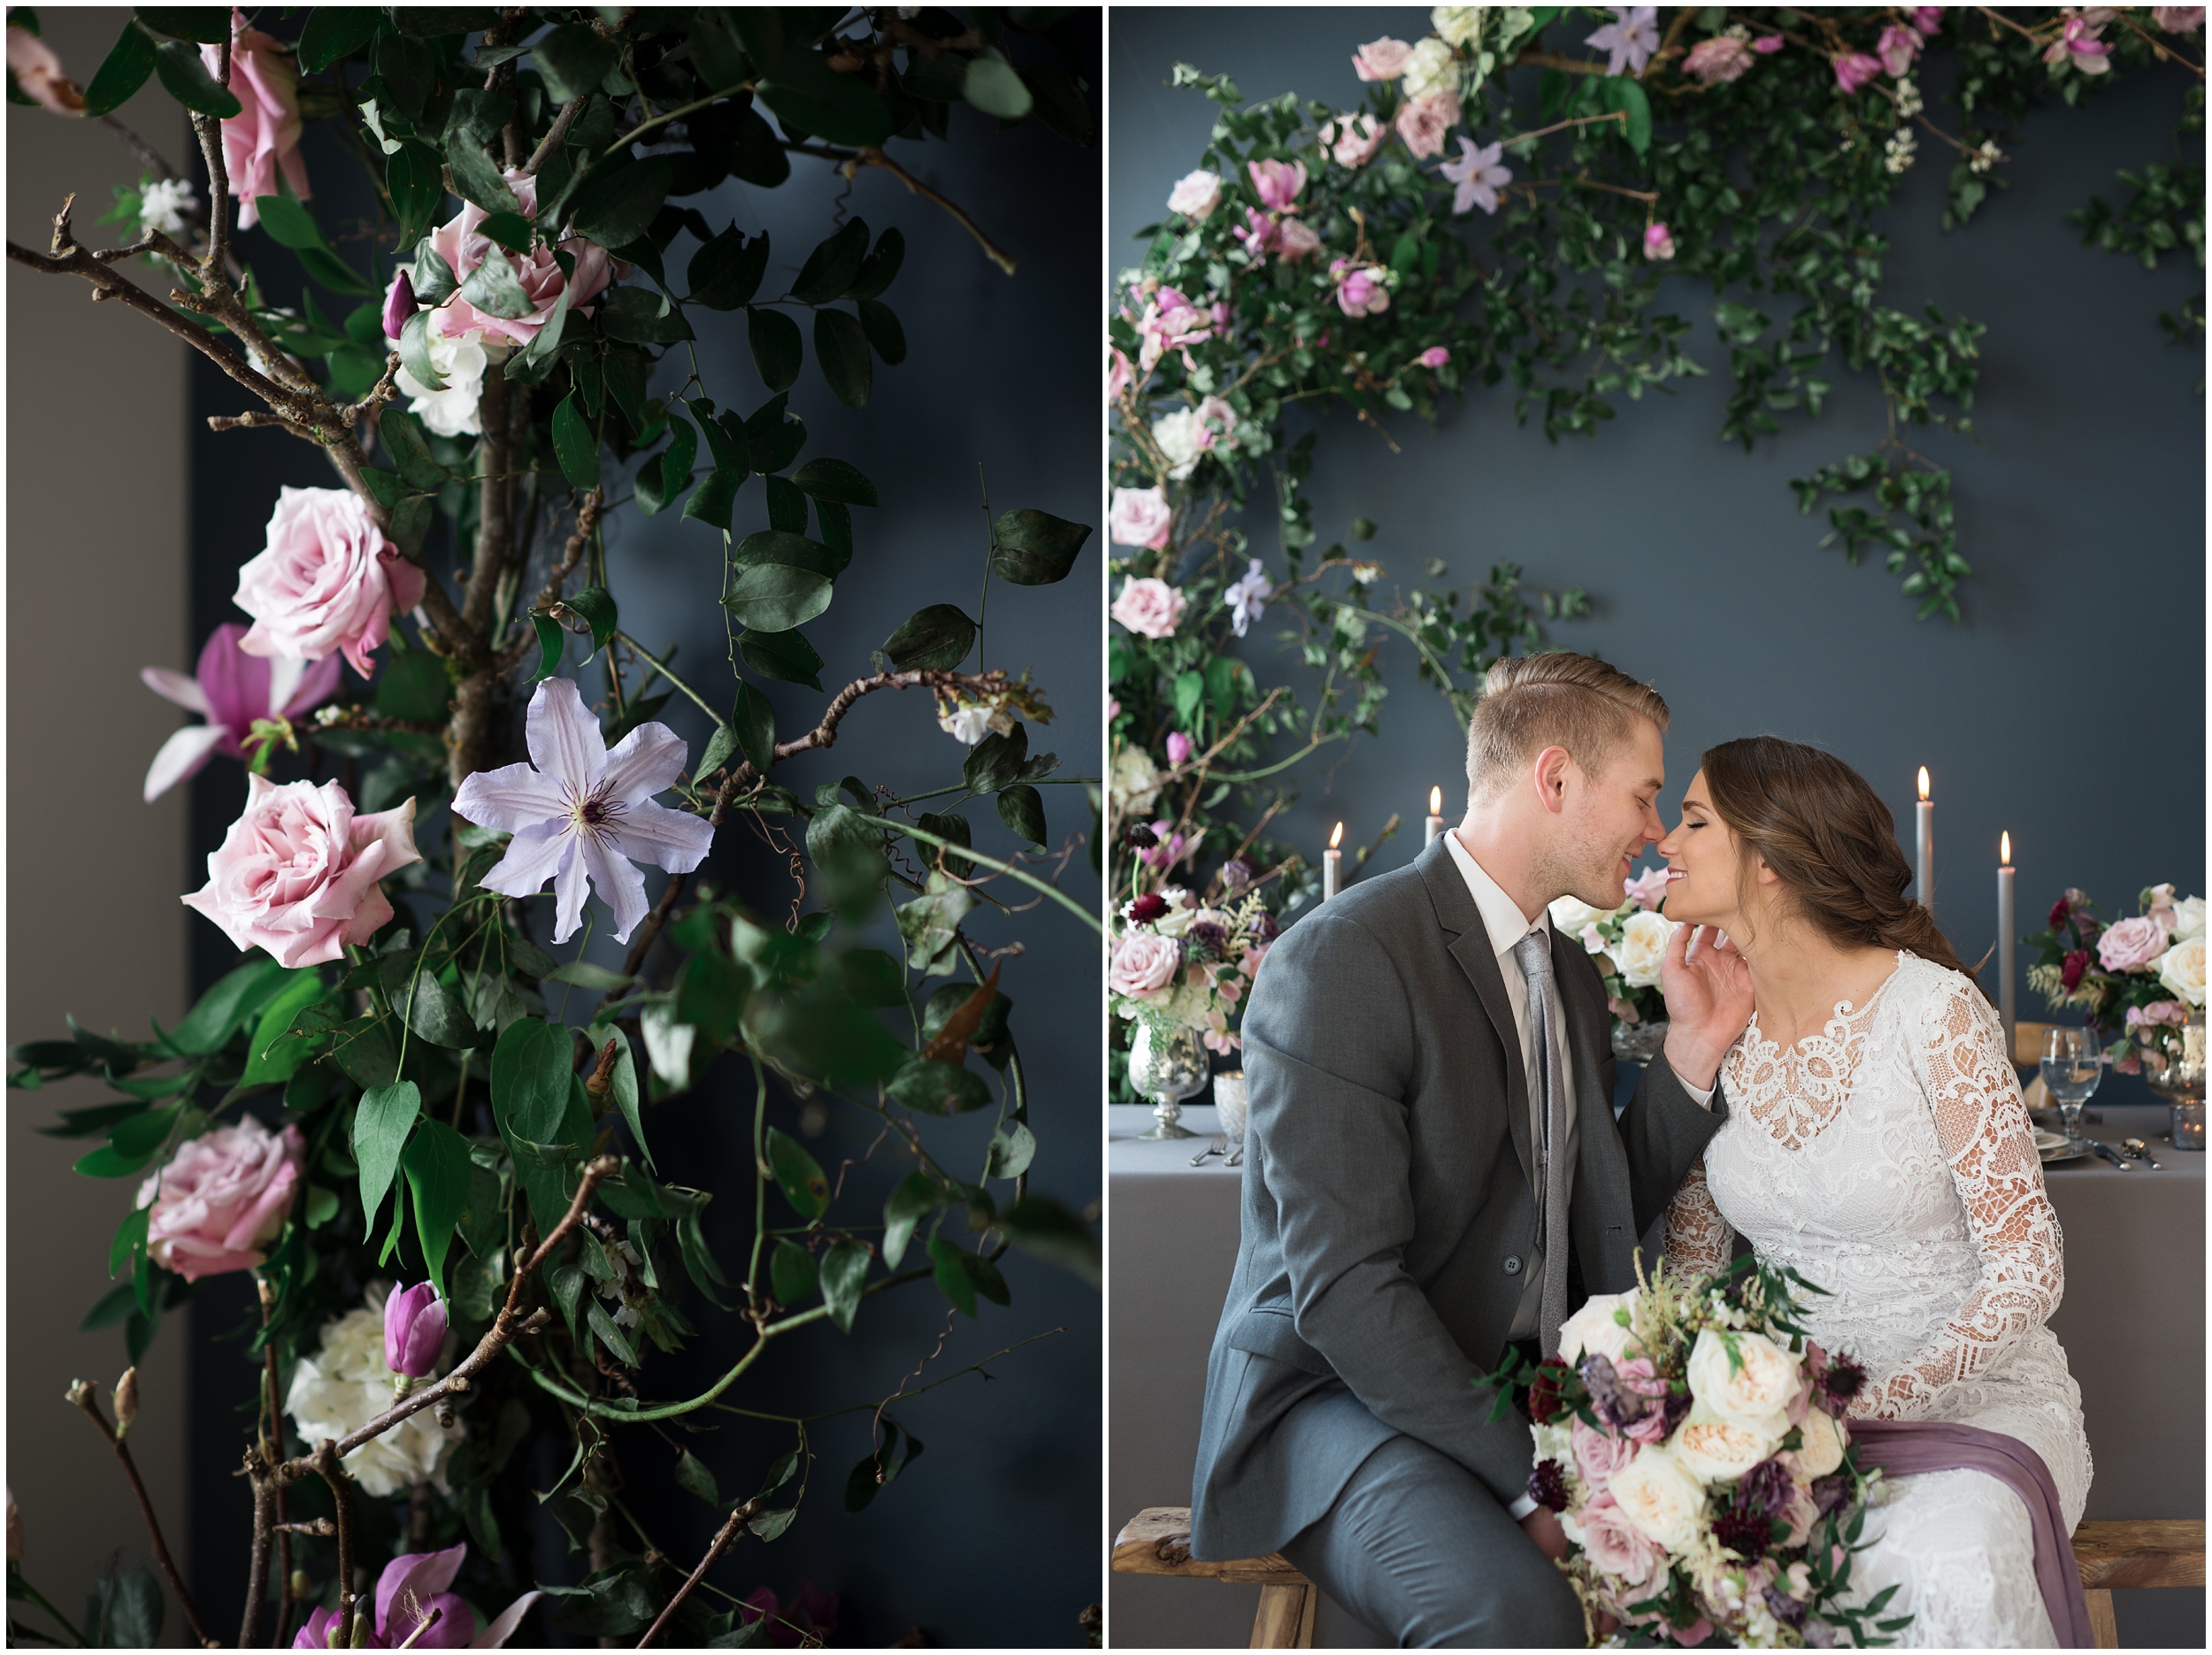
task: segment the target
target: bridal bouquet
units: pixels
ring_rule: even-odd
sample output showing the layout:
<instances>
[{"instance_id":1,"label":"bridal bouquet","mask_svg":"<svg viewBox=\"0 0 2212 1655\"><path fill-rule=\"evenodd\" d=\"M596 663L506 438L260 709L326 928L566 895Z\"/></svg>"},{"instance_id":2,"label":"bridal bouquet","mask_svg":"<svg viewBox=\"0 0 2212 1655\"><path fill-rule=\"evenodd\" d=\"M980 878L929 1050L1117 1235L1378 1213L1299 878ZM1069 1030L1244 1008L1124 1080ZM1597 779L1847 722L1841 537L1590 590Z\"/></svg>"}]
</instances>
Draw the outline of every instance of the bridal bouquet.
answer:
<instances>
[{"instance_id":1,"label":"bridal bouquet","mask_svg":"<svg viewBox=\"0 0 2212 1655\"><path fill-rule=\"evenodd\" d=\"M1665 1013L1659 973L1678 922L1667 920L1660 911L1666 890L1666 869L1659 867L1624 882L1624 901L1612 910L1600 910L1571 896L1560 898L1549 906L1552 923L1568 934L1578 938L1596 961L1603 978L1610 1013L1624 1026L1663 1019Z\"/></svg>"},{"instance_id":2,"label":"bridal bouquet","mask_svg":"<svg viewBox=\"0 0 2212 1655\"><path fill-rule=\"evenodd\" d=\"M2205 902L2200 895L2176 900L2174 885L2162 883L2139 893L2138 915L2107 925L2097 917L2094 904L2084 892L2070 887L2050 909L2047 930L2022 939L2042 951L2039 960L2029 968L2028 981L2054 1009L2078 1009L2111 1037L2108 1053L2118 1072L2133 1074L2164 1064L2163 1031L2201 1016L2205 1003Z\"/></svg>"},{"instance_id":3,"label":"bridal bouquet","mask_svg":"<svg viewBox=\"0 0 2212 1655\"><path fill-rule=\"evenodd\" d=\"M1612 1616L1633 1640L1698 1645L1717 1633L1740 1647L1883 1644L1906 1620L1877 1620L1894 1588L1850 1604L1851 1558L1873 1480L1858 1468L1843 1415L1866 1378L1859 1365L1809 1340L1796 1320L1797 1290L1822 1291L1791 1271L1773 1271L1747 1258L1711 1277L1669 1278L1663 1265L1636 1291L1594 1296L1563 1327L1559 1356L1530 1368L1514 1353L1486 1383L1499 1388L1496 1418L1512 1398L1530 1418L1537 1457L1527 1490L1538 1503L1558 1513L1570 1546L1562 1565L1589 1614Z\"/></svg>"}]
</instances>

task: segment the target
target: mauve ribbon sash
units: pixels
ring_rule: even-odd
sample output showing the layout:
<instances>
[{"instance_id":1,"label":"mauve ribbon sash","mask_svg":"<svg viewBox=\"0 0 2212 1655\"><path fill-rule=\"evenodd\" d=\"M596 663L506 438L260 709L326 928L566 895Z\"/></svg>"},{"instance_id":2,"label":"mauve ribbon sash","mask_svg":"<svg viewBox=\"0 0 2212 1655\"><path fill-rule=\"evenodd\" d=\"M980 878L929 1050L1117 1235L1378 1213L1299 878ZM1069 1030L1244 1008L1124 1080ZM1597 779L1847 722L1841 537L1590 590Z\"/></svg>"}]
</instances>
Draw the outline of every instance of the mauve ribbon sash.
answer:
<instances>
[{"instance_id":1,"label":"mauve ribbon sash","mask_svg":"<svg viewBox=\"0 0 2212 1655\"><path fill-rule=\"evenodd\" d=\"M1950 1421L1848 1421L1849 1436L1863 1471L1879 1467L1892 1477L1968 1468L2001 1480L2021 1498L2032 1521L2037 1578L2059 1648L2094 1647L2086 1603L2059 1498L2046 1463L2032 1448L2011 1437Z\"/></svg>"}]
</instances>

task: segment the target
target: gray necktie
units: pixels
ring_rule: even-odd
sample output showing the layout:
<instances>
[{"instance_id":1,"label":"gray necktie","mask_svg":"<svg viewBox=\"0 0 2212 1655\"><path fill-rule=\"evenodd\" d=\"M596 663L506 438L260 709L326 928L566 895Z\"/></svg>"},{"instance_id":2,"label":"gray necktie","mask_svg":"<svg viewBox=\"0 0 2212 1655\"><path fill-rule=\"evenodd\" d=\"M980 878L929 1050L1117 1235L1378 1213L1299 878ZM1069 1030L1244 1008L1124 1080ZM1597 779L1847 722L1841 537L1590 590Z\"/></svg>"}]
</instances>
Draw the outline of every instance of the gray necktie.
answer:
<instances>
[{"instance_id":1,"label":"gray necktie","mask_svg":"<svg viewBox=\"0 0 2212 1655\"><path fill-rule=\"evenodd\" d=\"M1527 984L1537 1092L1543 1107L1541 1201L1540 1220L1544 1269L1540 1313L1540 1352L1548 1358L1558 1350L1561 1326L1566 1317L1567 1213L1569 1192L1567 1098L1561 1084L1559 1058L1553 1046L1551 1008L1556 992L1548 932L1540 930L1525 936L1513 950Z\"/></svg>"}]
</instances>

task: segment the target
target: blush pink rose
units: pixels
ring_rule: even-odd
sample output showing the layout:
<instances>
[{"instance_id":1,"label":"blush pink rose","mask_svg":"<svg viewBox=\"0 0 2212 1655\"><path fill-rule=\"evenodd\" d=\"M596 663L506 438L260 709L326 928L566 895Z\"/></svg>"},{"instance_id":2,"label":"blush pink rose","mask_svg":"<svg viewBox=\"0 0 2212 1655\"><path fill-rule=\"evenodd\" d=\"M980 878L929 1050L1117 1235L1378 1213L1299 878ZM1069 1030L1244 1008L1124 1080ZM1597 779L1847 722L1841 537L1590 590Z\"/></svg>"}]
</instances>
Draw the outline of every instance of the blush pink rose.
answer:
<instances>
[{"instance_id":1,"label":"blush pink rose","mask_svg":"<svg viewBox=\"0 0 2212 1655\"><path fill-rule=\"evenodd\" d=\"M1428 158L1441 153L1450 127L1460 116L1459 100L1449 96L1433 96L1409 102L1402 108L1394 121L1395 129L1415 158Z\"/></svg>"},{"instance_id":2,"label":"blush pink rose","mask_svg":"<svg viewBox=\"0 0 2212 1655\"><path fill-rule=\"evenodd\" d=\"M1732 83L1748 70L1754 63L1754 55L1747 42L1727 36L1717 36L1701 42L1691 49L1683 64L1685 73L1704 84Z\"/></svg>"},{"instance_id":3,"label":"blush pink rose","mask_svg":"<svg viewBox=\"0 0 2212 1655\"><path fill-rule=\"evenodd\" d=\"M172 1161L142 1184L135 1206L150 1208L149 1253L154 1262L193 1282L210 1275L256 1268L266 1261L262 1247L282 1229L304 1160L304 1141L296 1125L273 1135L260 1121L247 1115L237 1125L219 1127L184 1144Z\"/></svg>"},{"instance_id":4,"label":"blush pink rose","mask_svg":"<svg viewBox=\"0 0 2212 1655\"><path fill-rule=\"evenodd\" d=\"M1353 170L1364 165L1375 156L1388 135L1389 129L1367 114L1348 114L1324 126L1319 135L1338 165Z\"/></svg>"},{"instance_id":5,"label":"blush pink rose","mask_svg":"<svg viewBox=\"0 0 2212 1655\"><path fill-rule=\"evenodd\" d=\"M1136 931L1126 936L1117 944L1110 964L1109 985L1112 992L1126 997L1145 999L1172 984L1181 962L1181 946L1177 939L1148 931Z\"/></svg>"},{"instance_id":6,"label":"blush pink rose","mask_svg":"<svg viewBox=\"0 0 2212 1655\"><path fill-rule=\"evenodd\" d=\"M1110 609L1111 617L1131 631L1156 640L1172 636L1187 604L1180 592L1156 578L1130 578Z\"/></svg>"},{"instance_id":7,"label":"blush pink rose","mask_svg":"<svg viewBox=\"0 0 2212 1655\"><path fill-rule=\"evenodd\" d=\"M1366 82L1385 81L1398 78L1406 72L1414 50L1408 42L1386 36L1360 46L1352 60L1357 78Z\"/></svg>"},{"instance_id":8,"label":"blush pink rose","mask_svg":"<svg viewBox=\"0 0 2212 1655\"><path fill-rule=\"evenodd\" d=\"M607 287L616 272L609 254L596 245L576 236L559 242L558 249L574 258L574 282L563 275L553 249L540 242L527 256L512 254L480 233L479 227L488 216L482 208L468 203L457 217L431 234L431 246L453 272L457 281L464 281L490 256L505 258L534 308L520 318L503 318L486 314L456 294L434 312L430 326L449 338L479 333L488 342L527 345L545 323L565 287L570 291L570 306L583 314L588 303ZM515 169L503 174L527 218L537 212L537 180Z\"/></svg>"},{"instance_id":9,"label":"blush pink rose","mask_svg":"<svg viewBox=\"0 0 2212 1655\"><path fill-rule=\"evenodd\" d=\"M1609 1491L1592 1498L1577 1515L1583 1535L1582 1544L1594 1567L1616 1580L1629 1585L1643 1585L1652 1579L1662 1560L1662 1551L1629 1521Z\"/></svg>"},{"instance_id":10,"label":"blush pink rose","mask_svg":"<svg viewBox=\"0 0 2212 1655\"><path fill-rule=\"evenodd\" d=\"M1594 1493L1604 1493L1611 1476L1630 1463L1640 1450L1634 1441L1597 1431L1577 1417L1571 1428L1571 1450L1578 1475Z\"/></svg>"},{"instance_id":11,"label":"blush pink rose","mask_svg":"<svg viewBox=\"0 0 2212 1655\"><path fill-rule=\"evenodd\" d=\"M2150 916L2135 916L2116 922L2099 937L2096 946L2101 963L2108 971L2123 972L2146 969L2166 951L2170 942L2164 928Z\"/></svg>"},{"instance_id":12,"label":"blush pink rose","mask_svg":"<svg viewBox=\"0 0 2212 1655\"><path fill-rule=\"evenodd\" d=\"M10 24L5 28L7 65L20 91L55 114L81 116L87 105L79 88L65 76L60 60L50 47L23 26Z\"/></svg>"},{"instance_id":13,"label":"blush pink rose","mask_svg":"<svg viewBox=\"0 0 2212 1655\"><path fill-rule=\"evenodd\" d=\"M1114 543L1158 550L1167 546L1171 531L1172 511L1161 486L1145 489L1121 487L1115 488L1109 521L1110 535Z\"/></svg>"},{"instance_id":14,"label":"blush pink rose","mask_svg":"<svg viewBox=\"0 0 2212 1655\"><path fill-rule=\"evenodd\" d=\"M393 910L378 881L420 857L413 839L414 800L380 814L358 816L342 785L300 781L280 785L250 773L248 807L208 862L209 884L181 900L216 923L243 951L259 945L288 969L338 960L348 944L363 944L392 917Z\"/></svg>"},{"instance_id":15,"label":"blush pink rose","mask_svg":"<svg viewBox=\"0 0 2212 1655\"><path fill-rule=\"evenodd\" d=\"M240 199L239 227L252 228L258 221L257 197L278 195L280 171L295 195L304 201L311 194L305 165L299 149L302 124L298 98L298 73L288 49L271 35L247 27L242 12L233 8L230 89L242 103L242 113L221 121L225 165L231 195ZM220 48L204 44L200 53L210 74L220 79Z\"/></svg>"},{"instance_id":16,"label":"blush pink rose","mask_svg":"<svg viewBox=\"0 0 2212 1655\"><path fill-rule=\"evenodd\" d=\"M1285 263L1294 263L1318 250L1322 245L1321 238L1303 219L1293 217L1284 218L1279 226L1277 240L1279 255Z\"/></svg>"},{"instance_id":17,"label":"blush pink rose","mask_svg":"<svg viewBox=\"0 0 2212 1655\"><path fill-rule=\"evenodd\" d=\"M265 549L242 568L234 602L256 620L238 645L248 655L317 661L339 652L365 678L371 675L370 652L387 640L392 611L411 609L421 601L426 584L423 571L398 553L373 522L363 500L347 489L284 487L268 525Z\"/></svg>"}]
</instances>

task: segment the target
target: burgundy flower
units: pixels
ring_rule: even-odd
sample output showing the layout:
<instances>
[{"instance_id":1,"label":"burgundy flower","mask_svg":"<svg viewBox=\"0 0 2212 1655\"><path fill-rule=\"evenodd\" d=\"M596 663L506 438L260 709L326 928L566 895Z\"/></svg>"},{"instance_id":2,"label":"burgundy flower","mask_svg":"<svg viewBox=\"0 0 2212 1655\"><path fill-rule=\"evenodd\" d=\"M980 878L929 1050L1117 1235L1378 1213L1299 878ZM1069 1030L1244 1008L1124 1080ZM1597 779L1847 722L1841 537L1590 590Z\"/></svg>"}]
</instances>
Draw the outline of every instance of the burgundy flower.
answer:
<instances>
[{"instance_id":1,"label":"burgundy flower","mask_svg":"<svg viewBox=\"0 0 2212 1655\"><path fill-rule=\"evenodd\" d=\"M2067 924L2070 916L2070 907L2065 897L2062 896L2054 905L2049 914L2047 923L2050 929L2055 931Z\"/></svg>"},{"instance_id":2,"label":"burgundy flower","mask_svg":"<svg viewBox=\"0 0 2212 1655\"><path fill-rule=\"evenodd\" d=\"M1226 951L1227 933L1222 926L1211 921L1197 921L1190 925L1186 933L1187 950L1192 958L1199 960L1219 960Z\"/></svg>"},{"instance_id":3,"label":"burgundy flower","mask_svg":"<svg viewBox=\"0 0 2212 1655\"><path fill-rule=\"evenodd\" d=\"M2062 969L2062 985L2064 992L2070 994L2078 988L2086 969L2090 957L2086 949L2069 952L2064 955Z\"/></svg>"},{"instance_id":4,"label":"burgundy flower","mask_svg":"<svg viewBox=\"0 0 2212 1655\"><path fill-rule=\"evenodd\" d=\"M1538 1370L1527 1398L1528 1410L1532 1421L1537 1424L1548 1424L1563 1410L1558 1384L1564 1369L1555 1360L1544 1363Z\"/></svg>"},{"instance_id":5,"label":"burgundy flower","mask_svg":"<svg viewBox=\"0 0 2212 1655\"><path fill-rule=\"evenodd\" d=\"M1164 899L1156 893L1147 893L1134 899L1130 909L1130 916L1133 921L1141 923L1156 921L1167 912L1167 904Z\"/></svg>"},{"instance_id":6,"label":"burgundy flower","mask_svg":"<svg viewBox=\"0 0 2212 1655\"><path fill-rule=\"evenodd\" d=\"M1133 824L1125 831L1125 841L1131 847L1141 850L1152 848L1158 844L1157 837L1149 826L1142 823Z\"/></svg>"},{"instance_id":7,"label":"burgundy flower","mask_svg":"<svg viewBox=\"0 0 2212 1655\"><path fill-rule=\"evenodd\" d=\"M1563 1472L1558 1461L1540 1459L1535 1465L1527 1482L1527 1493L1539 1506L1555 1513L1565 1511L1569 1502Z\"/></svg>"},{"instance_id":8,"label":"burgundy flower","mask_svg":"<svg viewBox=\"0 0 2212 1655\"><path fill-rule=\"evenodd\" d=\"M1788 1468L1778 1459L1771 1458L1759 1463L1744 1475L1738 1484L1733 1503L1736 1510L1766 1514L1780 1514L1793 1499L1793 1485Z\"/></svg>"},{"instance_id":9,"label":"burgundy flower","mask_svg":"<svg viewBox=\"0 0 2212 1655\"><path fill-rule=\"evenodd\" d=\"M1722 1547L1749 1561L1755 1561L1765 1554L1771 1536L1770 1519L1763 1514L1732 1508L1722 1513L1714 1520L1712 1529L1713 1536Z\"/></svg>"},{"instance_id":10,"label":"burgundy flower","mask_svg":"<svg viewBox=\"0 0 2212 1655\"><path fill-rule=\"evenodd\" d=\"M1827 1394L1839 1401L1847 1403L1860 1393L1866 1381L1866 1373L1863 1368L1847 1356L1838 1355L1831 1359L1824 1375L1824 1385Z\"/></svg>"}]
</instances>

